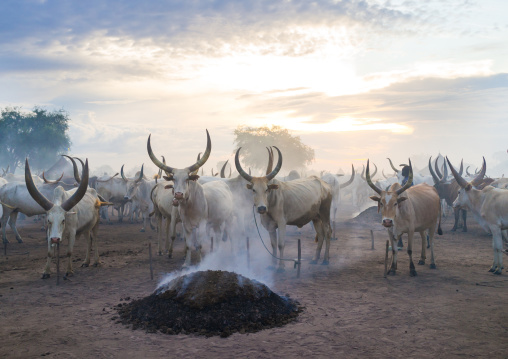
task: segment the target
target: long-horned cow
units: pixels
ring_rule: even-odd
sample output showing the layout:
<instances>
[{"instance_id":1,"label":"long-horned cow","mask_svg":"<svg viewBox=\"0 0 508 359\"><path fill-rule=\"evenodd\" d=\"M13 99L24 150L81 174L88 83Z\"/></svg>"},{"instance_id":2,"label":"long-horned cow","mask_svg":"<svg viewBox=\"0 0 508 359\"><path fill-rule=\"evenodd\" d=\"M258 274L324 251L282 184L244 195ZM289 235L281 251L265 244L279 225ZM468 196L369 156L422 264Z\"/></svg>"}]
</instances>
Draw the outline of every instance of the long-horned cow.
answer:
<instances>
[{"instance_id":1,"label":"long-horned cow","mask_svg":"<svg viewBox=\"0 0 508 359\"><path fill-rule=\"evenodd\" d=\"M397 267L397 253L396 242L404 232L408 234L408 244L407 251L410 261L410 276L416 276L417 274L412 258L413 238L415 232L419 232L422 240L421 258L418 264L424 265L426 257L426 238L425 231L428 230L431 253L431 261L430 268L436 268L434 257L434 236L437 226L439 235L443 234L440 225L441 213L439 196L435 188L424 183L422 184L411 186L413 174L410 160L409 163L410 172L408 180L405 185L401 187L399 183L393 184L388 191L383 190L374 185L370 177L369 164L368 160L366 171L366 179L369 186L380 196L370 196L371 199L378 202L378 211L380 208L382 215L382 225L387 228L392 247L392 263L389 273L395 274Z\"/></svg>"},{"instance_id":2,"label":"long-horned cow","mask_svg":"<svg viewBox=\"0 0 508 359\"><path fill-rule=\"evenodd\" d=\"M185 262L182 266L187 267L191 265L191 251L193 247L198 251L199 258L201 259L201 237L199 232L207 226L213 230L218 243L221 238L223 229L229 233L233 224L233 197L228 186L223 181L214 181L202 185L197 182L199 175L192 173L199 169L209 158L211 151L211 140L207 130L207 147L202 158L192 165L182 169L178 169L165 165L156 158L152 151L150 141L151 134L147 142L147 151L153 163L167 173L166 180L173 181L173 190L174 196L173 205L178 206L178 212L181 220L187 246Z\"/></svg>"},{"instance_id":3,"label":"long-horned cow","mask_svg":"<svg viewBox=\"0 0 508 359\"><path fill-rule=\"evenodd\" d=\"M98 266L99 262L97 243L97 236L99 220L99 209L102 204L97 195L96 190L88 187L89 172L88 165L88 160L86 160L81 181L79 187L68 191L59 186L54 189L53 201L48 200L37 188L33 182L29 167L28 160L26 160L25 169L25 180L28 191L35 201L46 211L48 224L47 232L48 250L46 265L43 274L43 279L50 277L50 267L52 255L52 247L68 238L67 263L66 276L73 274L72 263L72 255L75 239L83 234L87 243L87 251L85 260L81 266L88 266L90 262L90 253L93 241L95 240L94 266Z\"/></svg>"},{"instance_id":4,"label":"long-horned cow","mask_svg":"<svg viewBox=\"0 0 508 359\"><path fill-rule=\"evenodd\" d=\"M312 221L316 231L318 244L315 254L311 263L316 263L319 258L324 240L326 245L323 264L329 264L329 253L331 229L330 224L330 208L332 200L331 186L315 176L285 182L274 179L282 165L282 155L279 149L274 146L278 153L278 163L272 172L262 177L254 177L245 172L240 165L239 156L241 148L237 150L235 158L235 166L240 175L249 182L246 187L252 191L254 205L261 216L261 223L269 231L273 253L273 263L276 264L277 250L278 247L280 259L278 265L279 270L284 270L285 265L283 260L287 225L295 225L300 227Z\"/></svg>"},{"instance_id":5,"label":"long-horned cow","mask_svg":"<svg viewBox=\"0 0 508 359\"><path fill-rule=\"evenodd\" d=\"M482 182L486 169L486 162L483 158L483 164L479 174L469 183L463 178L459 174L453 167L447 157L446 158L452 172L460 187L457 197L453 204L454 207L467 207L484 221L492 234L493 258L493 263L489 271L495 274L501 274L503 267L503 236L508 240L508 190L495 188L491 186L487 186L480 190L473 187Z\"/></svg>"},{"instance_id":6,"label":"long-horned cow","mask_svg":"<svg viewBox=\"0 0 508 359\"><path fill-rule=\"evenodd\" d=\"M126 184L126 191L124 195L124 200L128 201L132 201L131 206L131 224L134 220L134 211L140 211L143 219L143 225L140 231L145 232L146 225L149 218L149 214L153 208L153 204L150 198L151 191L155 185L155 180L148 181L143 178L143 164L139 175L136 179L128 179L124 174L122 165L121 171L121 175Z\"/></svg>"}]
</instances>

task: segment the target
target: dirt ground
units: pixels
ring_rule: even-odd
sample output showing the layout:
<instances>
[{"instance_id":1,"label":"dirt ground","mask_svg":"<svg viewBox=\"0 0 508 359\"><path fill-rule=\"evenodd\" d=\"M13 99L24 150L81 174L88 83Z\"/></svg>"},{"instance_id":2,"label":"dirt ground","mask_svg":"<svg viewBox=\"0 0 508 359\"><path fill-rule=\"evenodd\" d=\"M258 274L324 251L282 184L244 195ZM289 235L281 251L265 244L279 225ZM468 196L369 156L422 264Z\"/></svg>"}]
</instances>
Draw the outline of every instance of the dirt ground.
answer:
<instances>
[{"instance_id":1,"label":"dirt ground","mask_svg":"<svg viewBox=\"0 0 508 359\"><path fill-rule=\"evenodd\" d=\"M488 272L492 259L491 238L484 234L471 217L468 233L450 232L451 218L445 219L443 225L444 235L437 237L435 248L437 270L429 269L429 258L425 266L417 266L418 277L410 277L408 257L405 250L400 252L397 275L383 278L386 233L381 227L375 211L369 210L353 221L341 221L337 228L339 240L332 242L330 266L311 265L309 261L315 249L311 227L289 230L285 256L294 259L297 255L297 238L302 238L303 261L300 280L291 265L282 273L273 273L272 290L298 300L305 308L296 321L285 326L249 334L234 334L227 338L147 333L117 323L116 304L150 295L165 274L179 269L183 261L184 242L176 241L173 259L155 255L156 233L148 229L146 233L139 233L140 224L102 225L100 231L100 267L80 268L86 249L84 240L77 241L73 255L75 275L57 286L54 261L51 278L42 281L41 276L45 261L47 246L39 224L27 219L20 231L25 243L17 244L9 228L7 256L0 252L0 358L28 358L46 356L52 358L90 357L123 358L272 358L277 357L308 358L448 358L461 357L508 358L508 273L496 276ZM148 245L151 241L154 248L153 264L155 279L150 279ZM417 263L420 253L420 239L417 237L413 255ZM65 268L65 243L62 248L61 267ZM371 249L371 228L375 238L375 250Z\"/></svg>"}]
</instances>

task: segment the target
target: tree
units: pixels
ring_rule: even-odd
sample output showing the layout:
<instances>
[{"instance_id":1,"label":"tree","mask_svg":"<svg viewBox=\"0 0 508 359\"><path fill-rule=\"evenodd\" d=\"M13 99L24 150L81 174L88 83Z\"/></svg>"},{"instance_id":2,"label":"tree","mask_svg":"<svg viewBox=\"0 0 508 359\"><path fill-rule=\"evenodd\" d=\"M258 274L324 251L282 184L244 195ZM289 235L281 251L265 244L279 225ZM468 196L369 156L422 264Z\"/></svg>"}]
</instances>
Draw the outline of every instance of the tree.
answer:
<instances>
[{"instance_id":1,"label":"tree","mask_svg":"<svg viewBox=\"0 0 508 359\"><path fill-rule=\"evenodd\" d=\"M59 154L67 152L71 144L68 132L70 119L68 113L63 110L59 110L51 112L36 106L31 112L22 112L21 107L7 108L1 110L0 125L0 163L5 169L9 165L10 172L14 173L17 167L24 165L25 158L30 159L30 164L33 169L40 170L48 167L56 161Z\"/></svg>"},{"instance_id":2,"label":"tree","mask_svg":"<svg viewBox=\"0 0 508 359\"><path fill-rule=\"evenodd\" d=\"M268 158L266 147L277 145L281 152L283 157L283 168L287 171L304 167L309 164L314 160L314 150L310 147L302 143L300 137L294 136L286 129L279 126L272 125L271 129L267 126L261 127L239 126L234 132L235 137L234 141L237 147L242 147L241 154L245 166L261 169L265 169L267 164ZM276 154L273 161L277 161Z\"/></svg>"}]
</instances>

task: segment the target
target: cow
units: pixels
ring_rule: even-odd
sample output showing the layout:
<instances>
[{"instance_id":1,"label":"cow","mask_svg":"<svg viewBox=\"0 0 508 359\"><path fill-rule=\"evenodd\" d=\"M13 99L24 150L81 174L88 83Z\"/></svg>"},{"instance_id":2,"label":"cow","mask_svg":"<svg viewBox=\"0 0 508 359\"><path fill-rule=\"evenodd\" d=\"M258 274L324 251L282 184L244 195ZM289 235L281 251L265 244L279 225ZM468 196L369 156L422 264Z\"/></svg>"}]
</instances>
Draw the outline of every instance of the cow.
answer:
<instances>
[{"instance_id":1,"label":"cow","mask_svg":"<svg viewBox=\"0 0 508 359\"><path fill-rule=\"evenodd\" d=\"M352 167L352 174L349 180L342 184L338 181L340 176L330 173L325 173L321 175L321 179L328 184L331 188L332 192L331 215L331 222L333 223L332 232L332 239L337 239L336 234L336 219L341 197L341 189L342 189L348 186L353 182L355 177L355 172L353 164Z\"/></svg>"},{"instance_id":2,"label":"cow","mask_svg":"<svg viewBox=\"0 0 508 359\"><path fill-rule=\"evenodd\" d=\"M413 173L413 183L414 185L423 183L427 183L428 185L433 186L434 184L432 177L433 176L424 176L418 173ZM404 177L402 174L402 170L397 170L399 169L395 168L390 158L386 158L389 160L390 165L395 172L399 183L403 182ZM402 164L399 166L403 167L407 166L406 164Z\"/></svg>"},{"instance_id":3,"label":"cow","mask_svg":"<svg viewBox=\"0 0 508 359\"><path fill-rule=\"evenodd\" d=\"M192 165L183 169L179 169L168 166L159 161L153 153L150 142L151 134L148 138L147 149L149 156L153 163L168 174L163 178L169 181L173 181L173 205L178 207L178 213L180 217L186 242L186 257L183 267L189 267L191 263L191 251L193 246L198 253L200 262L202 248L200 232L206 227L210 228L214 233L218 244L224 230L228 236L234 223L233 208L233 197L229 188L223 181L213 181L202 185L198 183L199 175L192 173L205 164L211 154L211 140L207 129L207 146L202 158Z\"/></svg>"},{"instance_id":4,"label":"cow","mask_svg":"<svg viewBox=\"0 0 508 359\"><path fill-rule=\"evenodd\" d=\"M430 268L434 269L436 268L434 256L434 236L437 225L439 235L443 234L440 225L441 219L441 209L439 196L435 188L425 183L412 186L413 174L411 163L409 159L409 178L403 187L398 183L393 184L388 191L383 190L374 185L370 177L369 162L367 162L366 173L366 178L368 185L380 196L371 196L370 198L378 203L378 211L381 210L382 216L382 224L387 230L392 246L392 261L389 273L395 275L397 267L397 255L396 242L404 233L408 233L408 243L407 252L409 256L410 264L410 276L416 276L417 274L412 258L413 238L415 232L419 232L422 240L422 247L419 265L424 265L426 257L426 236L425 232L428 230L431 253L431 261Z\"/></svg>"},{"instance_id":5,"label":"cow","mask_svg":"<svg viewBox=\"0 0 508 359\"><path fill-rule=\"evenodd\" d=\"M100 177L96 179L96 184L95 188L99 194L109 202L113 202L113 208L118 211L118 222L123 222L124 211L124 207L127 202L124 198L126 191L126 182L121 178L115 178L118 174L117 172L114 176ZM113 224L112 223L106 210L105 217L109 224Z\"/></svg>"},{"instance_id":6,"label":"cow","mask_svg":"<svg viewBox=\"0 0 508 359\"><path fill-rule=\"evenodd\" d=\"M162 223L164 218L166 218L166 224L165 228L166 234L165 245L165 249L168 255L168 258L172 258L173 250L173 244L176 237L176 224L179 219L178 214L178 207L173 205L174 194L168 189L173 187L173 185L169 185L168 182L159 182L152 188L150 196L153 204L153 214L156 218L158 230L158 254L162 255L163 251L162 246ZM169 240L171 237L171 243Z\"/></svg>"},{"instance_id":7,"label":"cow","mask_svg":"<svg viewBox=\"0 0 508 359\"><path fill-rule=\"evenodd\" d=\"M56 244L62 243L64 239L68 239L67 262L67 268L65 276L73 275L72 262L72 253L76 237L84 235L87 245L87 252L82 266L87 267L90 263L90 253L93 241L95 241L94 267L99 265L99 261L97 243L97 239L99 219L99 209L102 204L97 195L96 189L88 188L89 171L88 168L88 160L86 160L81 181L78 187L66 192L62 186L55 187L52 201L48 200L37 188L33 182L28 161L26 158L25 169L25 175L26 187L30 195L46 212L48 224L47 232L48 250L47 259L42 278L45 279L50 277L50 265L53 252L52 249Z\"/></svg>"},{"instance_id":8,"label":"cow","mask_svg":"<svg viewBox=\"0 0 508 359\"><path fill-rule=\"evenodd\" d=\"M262 225L269 231L272 248L273 264L276 265L277 247L279 251L278 271L284 271L284 254L286 231L286 225L295 225L300 227L312 221L317 235L317 248L311 263L316 264L319 258L323 243L326 242L325 253L323 263L325 265L329 264L329 254L331 230L330 225L330 208L332 200L332 192L329 185L315 176L283 182L274 178L280 170L282 165L282 155L279 149L274 146L278 153L278 162L272 172L262 177L254 177L248 174L242 169L239 159L240 148L236 151L235 164L237 170L244 179L248 181L247 187L252 193L251 201L260 215Z\"/></svg>"},{"instance_id":9,"label":"cow","mask_svg":"<svg viewBox=\"0 0 508 359\"><path fill-rule=\"evenodd\" d=\"M472 181L468 182L460 176L458 172L453 168L447 156L447 161L454 176L460 187L457 197L453 204L454 207L466 207L479 216L486 224L492 234L493 258L493 263L489 271L498 275L502 274L503 264L503 237L508 240L508 191L490 186L485 186L482 190L474 188L482 181L486 171L486 163L484 157L482 167L478 175Z\"/></svg>"},{"instance_id":10,"label":"cow","mask_svg":"<svg viewBox=\"0 0 508 359\"><path fill-rule=\"evenodd\" d=\"M133 223L134 214L137 210L141 212L143 219L143 225L140 232L145 232L146 223L149 218L149 214L153 209L153 204L150 198L151 191L155 184L155 180L150 181L143 179L143 165L136 179L128 179L124 174L122 165L121 171L121 175L126 184L126 191L124 195L124 200L131 201L131 223Z\"/></svg>"}]
</instances>

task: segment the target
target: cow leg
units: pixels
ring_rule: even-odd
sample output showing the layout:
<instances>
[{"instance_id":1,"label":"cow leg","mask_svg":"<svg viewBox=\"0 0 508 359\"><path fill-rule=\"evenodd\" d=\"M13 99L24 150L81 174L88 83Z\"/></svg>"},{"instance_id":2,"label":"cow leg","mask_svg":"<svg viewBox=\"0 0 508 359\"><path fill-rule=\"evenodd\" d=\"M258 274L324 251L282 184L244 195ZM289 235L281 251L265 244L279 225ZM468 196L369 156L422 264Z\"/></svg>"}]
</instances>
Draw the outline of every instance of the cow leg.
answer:
<instances>
[{"instance_id":1,"label":"cow leg","mask_svg":"<svg viewBox=\"0 0 508 359\"><path fill-rule=\"evenodd\" d=\"M9 218L9 224L11 228L15 234L15 237L18 243L23 243L23 242L19 233L16 225L18 214L20 212L16 211L12 211Z\"/></svg>"},{"instance_id":2,"label":"cow leg","mask_svg":"<svg viewBox=\"0 0 508 359\"><path fill-rule=\"evenodd\" d=\"M162 217L163 216L158 213L156 214L155 214L157 222L158 234L158 243L157 245L158 249L158 254L160 257L163 253L162 252L162 234L163 236L162 224L163 220ZM168 247L168 238L167 234L168 234L166 231L166 250ZM165 222L168 223L168 221Z\"/></svg>"},{"instance_id":3,"label":"cow leg","mask_svg":"<svg viewBox=\"0 0 508 359\"><path fill-rule=\"evenodd\" d=\"M182 268L185 268L190 267L191 263L191 252L193 245L193 233L192 229L188 229L184 226L183 225L184 234L186 245L186 252L184 264L183 264Z\"/></svg>"},{"instance_id":4,"label":"cow leg","mask_svg":"<svg viewBox=\"0 0 508 359\"><path fill-rule=\"evenodd\" d=\"M100 265L99 257L98 244L98 234L99 222L98 220L96 224L93 228L91 232L91 242L93 246L94 244L94 261L93 266L96 267Z\"/></svg>"},{"instance_id":5,"label":"cow leg","mask_svg":"<svg viewBox=\"0 0 508 359\"><path fill-rule=\"evenodd\" d=\"M50 273L51 273L50 269L51 261L53 254L54 250L51 246L50 240L48 238L48 246L47 259L45 267L43 272L42 279L46 279L50 277Z\"/></svg>"},{"instance_id":6,"label":"cow leg","mask_svg":"<svg viewBox=\"0 0 508 359\"><path fill-rule=\"evenodd\" d=\"M467 226L466 222L467 218L467 211L465 209L461 209L462 213L463 223L463 232L467 232Z\"/></svg>"},{"instance_id":7,"label":"cow leg","mask_svg":"<svg viewBox=\"0 0 508 359\"><path fill-rule=\"evenodd\" d=\"M285 223L283 224L279 224L278 229L278 246L280 259L277 271L281 272L285 271L285 261L283 260L285 243L286 231L286 225Z\"/></svg>"},{"instance_id":8,"label":"cow leg","mask_svg":"<svg viewBox=\"0 0 508 359\"><path fill-rule=\"evenodd\" d=\"M6 206L2 206L3 211L2 216L0 220L0 224L2 228L2 239L3 243L9 243L6 236L6 231L7 223L9 219L9 216L11 212Z\"/></svg>"},{"instance_id":9,"label":"cow leg","mask_svg":"<svg viewBox=\"0 0 508 359\"><path fill-rule=\"evenodd\" d=\"M143 225L140 231L141 232L145 232L146 228L146 224L148 215L144 212L146 211L140 211L140 212L142 216L142 221Z\"/></svg>"},{"instance_id":10,"label":"cow leg","mask_svg":"<svg viewBox=\"0 0 508 359\"><path fill-rule=\"evenodd\" d=\"M72 276L74 273L72 266L72 257L73 249L76 237L76 233L74 231L73 233L69 233L68 238L67 265L67 270L65 276L65 277L70 276ZM87 231L88 235L87 240L89 240L89 231ZM87 254L89 257L89 254L87 250Z\"/></svg>"},{"instance_id":11,"label":"cow leg","mask_svg":"<svg viewBox=\"0 0 508 359\"><path fill-rule=\"evenodd\" d=\"M489 226L492 233L492 239L494 259L492 267L489 271L499 275L502 273L503 265L503 254L502 250L503 250L502 236L501 229L496 226Z\"/></svg>"},{"instance_id":12,"label":"cow leg","mask_svg":"<svg viewBox=\"0 0 508 359\"><path fill-rule=\"evenodd\" d=\"M417 275L412 257L412 253L413 243L414 232L413 231L409 231L408 234L408 246L407 251L409 258L410 262L409 266L410 270L410 276L412 277Z\"/></svg>"},{"instance_id":13,"label":"cow leg","mask_svg":"<svg viewBox=\"0 0 508 359\"><path fill-rule=\"evenodd\" d=\"M421 253L421 257L418 263L419 265L423 265L425 264L426 254L426 250L427 238L425 230L418 233L420 233L422 245Z\"/></svg>"},{"instance_id":14,"label":"cow leg","mask_svg":"<svg viewBox=\"0 0 508 359\"><path fill-rule=\"evenodd\" d=\"M431 261L430 268L432 269L436 269L435 259L434 254L434 241L436 230L437 222L433 227L429 228L428 234L429 232L429 238L431 254Z\"/></svg>"},{"instance_id":15,"label":"cow leg","mask_svg":"<svg viewBox=\"0 0 508 359\"><path fill-rule=\"evenodd\" d=\"M90 231L85 231L84 233L83 231L83 236L86 242L86 252L85 259L81 265L81 267L88 267L90 263L90 254L92 246L92 240Z\"/></svg>"},{"instance_id":16,"label":"cow leg","mask_svg":"<svg viewBox=\"0 0 508 359\"><path fill-rule=\"evenodd\" d=\"M272 249L272 264L273 268L275 268L277 263L277 259L276 258L278 253L277 252L277 235L276 228L274 228L269 231L269 232Z\"/></svg>"},{"instance_id":17,"label":"cow leg","mask_svg":"<svg viewBox=\"0 0 508 359\"><path fill-rule=\"evenodd\" d=\"M396 242L397 240L395 236L391 230L388 230L388 232L391 244L392 250L392 263L388 273L391 274L395 275L396 274L397 266L397 260L398 250L396 246Z\"/></svg>"}]
</instances>

